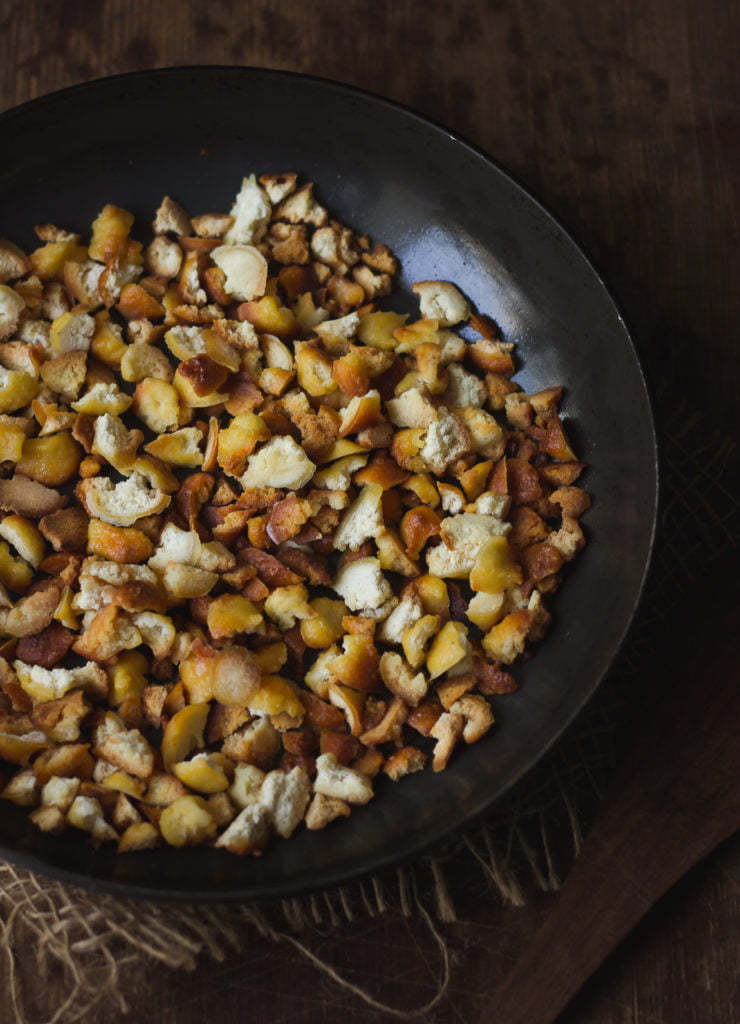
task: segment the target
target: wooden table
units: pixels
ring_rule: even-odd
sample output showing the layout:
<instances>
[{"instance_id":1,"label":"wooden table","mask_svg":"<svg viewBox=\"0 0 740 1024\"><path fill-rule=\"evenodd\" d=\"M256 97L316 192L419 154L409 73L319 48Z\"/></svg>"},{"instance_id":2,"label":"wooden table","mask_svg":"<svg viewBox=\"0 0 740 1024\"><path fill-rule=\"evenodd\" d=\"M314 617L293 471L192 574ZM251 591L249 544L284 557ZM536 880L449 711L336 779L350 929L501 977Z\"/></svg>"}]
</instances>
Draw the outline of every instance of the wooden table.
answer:
<instances>
[{"instance_id":1,"label":"wooden table","mask_svg":"<svg viewBox=\"0 0 740 1024\"><path fill-rule=\"evenodd\" d=\"M553 210L583 244L620 300L664 406L682 393L688 413L701 412L701 428L720 437L737 433L740 211L737 174L740 167L740 6L730 0L632 0L600 4L587 0L508 0L364 2L192 0L94 0L64 4L46 0L0 0L0 109L85 79L147 67L197 63L257 65L301 71L349 82L410 105L455 129L494 155ZM734 838L675 888L596 977L561 1019L563 1024L729 1024L740 1019L740 838ZM324 978L290 948L258 939L245 954L231 955L218 967L206 961L191 975L154 968L135 980L129 998L136 1024L188 1024L206 1020L296 1023L351 1019L358 1024L395 1019L363 1004ZM454 957L449 994L425 1019L439 1023L470 1021L540 920L553 896L542 896L525 908L507 908L460 885L457 924L441 926ZM412 1009L430 997L438 967L438 950L418 919L391 914L327 932L318 949L336 968L390 1004ZM98 1024L120 1019L100 1011Z\"/></svg>"}]
</instances>

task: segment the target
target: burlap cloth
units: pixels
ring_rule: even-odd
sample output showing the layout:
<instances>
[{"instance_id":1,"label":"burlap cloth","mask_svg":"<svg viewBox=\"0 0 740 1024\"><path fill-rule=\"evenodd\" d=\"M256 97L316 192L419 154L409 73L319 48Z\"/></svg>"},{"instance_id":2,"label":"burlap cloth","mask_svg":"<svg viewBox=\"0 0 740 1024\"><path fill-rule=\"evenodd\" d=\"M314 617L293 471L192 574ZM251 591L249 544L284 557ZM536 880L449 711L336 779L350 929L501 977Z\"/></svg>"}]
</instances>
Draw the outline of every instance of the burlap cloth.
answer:
<instances>
[{"instance_id":1,"label":"burlap cloth","mask_svg":"<svg viewBox=\"0 0 740 1024\"><path fill-rule=\"evenodd\" d=\"M444 937L444 925L456 917L447 871L464 863L470 886L487 883L492 917L503 903L522 905L537 892L556 889L577 853L610 772L619 743L667 621L711 561L737 546L740 500L734 480L734 441L713 435L699 417L675 405L663 425L663 504L656 553L641 610L615 667L590 704L542 763L509 794L482 825L415 863L384 876L301 899L260 906L176 907L125 901L68 886L8 864L0 864L0 952L6 959L6 1007L16 1024L61 1024L94 1019L98 1001L127 1013L126 982L154 962L173 970L193 969L202 955L223 959L228 952L245 947L256 936L291 945L330 978L384 1013L407 1018L423 1017L442 999L450 978L450 957ZM410 1012L382 1004L343 977L313 951L312 935L390 910L419 918L431 929L439 952L439 987L426 1004ZM68 996L60 1006L44 1007L36 980L62 971Z\"/></svg>"}]
</instances>

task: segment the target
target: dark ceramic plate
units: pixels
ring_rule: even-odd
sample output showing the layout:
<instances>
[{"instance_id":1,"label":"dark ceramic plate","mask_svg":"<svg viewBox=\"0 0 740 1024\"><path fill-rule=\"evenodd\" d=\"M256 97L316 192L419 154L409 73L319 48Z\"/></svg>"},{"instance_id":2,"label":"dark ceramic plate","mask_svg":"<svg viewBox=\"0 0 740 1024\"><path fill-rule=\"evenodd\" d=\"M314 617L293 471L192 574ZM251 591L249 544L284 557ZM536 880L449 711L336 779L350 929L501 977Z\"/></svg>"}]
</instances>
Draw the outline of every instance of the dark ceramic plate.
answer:
<instances>
[{"instance_id":1,"label":"dark ceramic plate","mask_svg":"<svg viewBox=\"0 0 740 1024\"><path fill-rule=\"evenodd\" d=\"M586 485L596 500L586 519L591 544L573 566L554 604L556 622L533 660L517 670L521 691L497 702L498 727L482 741L460 753L446 773L413 775L350 818L316 834L301 829L288 841L276 841L260 859L242 859L214 849L163 850L117 857L108 848L94 851L76 830L55 838L35 830L16 806L4 803L0 817L0 854L32 869L128 896L205 901L277 897L332 885L407 858L482 812L543 755L597 687L618 651L640 596L652 545L657 499L656 445L648 394L633 344L615 304L584 254L547 211L489 158L447 130L385 100L325 81L259 69L209 67L147 72L92 82L32 102L0 116L0 235L34 248L33 224L47 220L84 233L104 202L132 209L142 232L164 194L172 194L194 213L228 209L245 173L291 170L318 183L318 193L339 219L387 244L401 259L402 275L396 308L413 310L408 288L417 279L442 278L458 283L481 311L492 315L517 348L521 385L531 391L559 382L567 387L566 422L581 458L590 464Z\"/></svg>"}]
</instances>

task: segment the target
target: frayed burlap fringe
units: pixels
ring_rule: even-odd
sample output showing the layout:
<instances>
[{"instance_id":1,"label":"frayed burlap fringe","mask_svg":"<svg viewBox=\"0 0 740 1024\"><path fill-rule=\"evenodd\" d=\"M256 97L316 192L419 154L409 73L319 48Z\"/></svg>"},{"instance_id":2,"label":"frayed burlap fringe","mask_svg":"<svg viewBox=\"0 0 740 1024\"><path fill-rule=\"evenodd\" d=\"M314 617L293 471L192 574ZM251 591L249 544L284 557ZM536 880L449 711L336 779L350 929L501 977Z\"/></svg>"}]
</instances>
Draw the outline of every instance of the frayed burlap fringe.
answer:
<instances>
[{"instance_id":1,"label":"frayed burlap fringe","mask_svg":"<svg viewBox=\"0 0 740 1024\"><path fill-rule=\"evenodd\" d=\"M664 427L665 488L660 539L640 618L614 670L594 701L536 771L499 804L489 819L455 842L405 869L312 896L263 906L176 907L126 901L70 887L8 864L0 864L0 956L5 957L3 1023L29 1024L28 1006L39 993L27 991L29 976L42 978L62 972L67 999L56 1008L34 1011L33 1024L67 1024L94 1020L95 1008L103 1003L125 1016L131 977L155 963L171 969L193 970L202 956L220 961L256 936L290 945L333 982L379 1012L403 1019L425 1019L447 994L452 959L444 935L445 925L457 919L450 883L463 856L480 870L468 873L471 885L485 880L497 899L514 906L524 905L533 892L555 890L579 848L613 765L615 744L633 708L660 631L711 561L737 546L740 503L727 482L727 468L734 454L733 442L703 430L699 415L678 407ZM389 912L420 918L428 928L439 952L438 986L424 1005L410 1011L388 1006L341 975L311 949L311 935ZM557 864L552 836L559 835ZM36 960L29 971L28 956L31 949Z\"/></svg>"},{"instance_id":2,"label":"frayed burlap fringe","mask_svg":"<svg viewBox=\"0 0 740 1024\"><path fill-rule=\"evenodd\" d=\"M129 1011L126 995L135 972L157 963L171 969L193 970L204 956L220 962L231 952L245 949L255 935L291 946L333 982L378 1011L403 1019L425 1019L446 995L450 978L451 959L442 926L458 919L449 886L447 865L459 855L455 847L440 856L428 857L382 878L376 878L301 899L289 899L262 907L235 905L191 908L121 900L105 894L93 894L6 863L0 865L0 950L5 961L7 1024L68 1024L92 1020L99 1003L124 1015ZM437 986L427 1002L412 1011L389 1006L344 977L311 949L311 939L315 934L390 912L417 918L427 926L438 952ZM541 850L536 849L538 834L527 837L521 824L509 828L503 845L495 827L486 825L462 841L500 897L514 905L523 905L527 888L555 889L558 883L544 836ZM46 1016L29 1016L29 1006L38 995L32 979L57 976L62 972L67 999ZM35 963L28 963L29 949L34 951Z\"/></svg>"}]
</instances>

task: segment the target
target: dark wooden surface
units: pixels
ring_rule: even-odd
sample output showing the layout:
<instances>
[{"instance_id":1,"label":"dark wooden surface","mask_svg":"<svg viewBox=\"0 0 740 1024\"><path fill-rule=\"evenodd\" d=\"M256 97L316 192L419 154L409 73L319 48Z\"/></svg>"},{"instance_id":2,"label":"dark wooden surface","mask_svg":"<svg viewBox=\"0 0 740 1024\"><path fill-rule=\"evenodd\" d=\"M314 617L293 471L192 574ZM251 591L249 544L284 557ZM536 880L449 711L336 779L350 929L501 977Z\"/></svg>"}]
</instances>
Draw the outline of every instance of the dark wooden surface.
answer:
<instances>
[{"instance_id":1,"label":"dark wooden surface","mask_svg":"<svg viewBox=\"0 0 740 1024\"><path fill-rule=\"evenodd\" d=\"M303 71L345 81L399 100L447 124L490 152L552 208L590 253L620 301L657 388L660 412L684 400L687 415L700 410L702 429L719 437L737 433L740 209L740 6L733 0L632 0L601 4L586 0L494 0L490 2L267 0L253 2L162 0L156 6L143 0L0 0L0 109L87 78L148 67L201 63L249 64ZM740 1019L740 839L734 837L674 888L595 977L561 1018L561 1024L736 1024ZM360 1024L393 1020L338 989L291 949L260 940L218 965L204 961L192 975L156 968L127 979L133 1020L141 1024L194 1024L205 1019L309 1024L348 1019ZM462 881L454 887L460 920L442 928L453 955L450 993L426 1019L441 1024L474 1020L546 912L553 896L540 896L524 909L509 908ZM439 969L438 951L422 920L393 914L328 932L311 946L344 974L390 1004L410 1009L430 998ZM113 1010L96 1014L96 1024L120 1019ZM696 683L710 693L711 679Z\"/></svg>"},{"instance_id":2,"label":"dark wooden surface","mask_svg":"<svg viewBox=\"0 0 740 1024\"><path fill-rule=\"evenodd\" d=\"M674 643L659 660L648 697L634 718L625 755L620 760L586 840L550 913L478 1020L485 1024L497 1013L509 1024L552 1024L554 1018L644 916L647 910L694 866L740 829L740 746L736 743L740 706L737 667L740 656L740 601L737 597L735 577L740 568L740 551L725 557L726 576L711 575L696 602L689 601L675 624L678 632L692 631L694 643L689 651ZM713 700L699 702L695 700L696 679L705 675L713 680Z\"/></svg>"}]
</instances>

